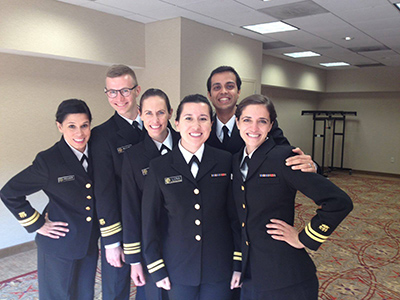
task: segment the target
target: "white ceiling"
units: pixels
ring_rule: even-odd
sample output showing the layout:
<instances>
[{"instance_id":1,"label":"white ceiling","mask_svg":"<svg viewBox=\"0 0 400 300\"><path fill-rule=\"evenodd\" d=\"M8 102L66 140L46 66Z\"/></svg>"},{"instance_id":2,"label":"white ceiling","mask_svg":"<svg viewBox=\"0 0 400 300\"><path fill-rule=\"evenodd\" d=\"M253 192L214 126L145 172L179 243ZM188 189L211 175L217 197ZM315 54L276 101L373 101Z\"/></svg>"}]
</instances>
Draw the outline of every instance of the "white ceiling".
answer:
<instances>
[{"instance_id":1,"label":"white ceiling","mask_svg":"<svg viewBox=\"0 0 400 300\"><path fill-rule=\"evenodd\" d=\"M350 64L350 68L374 66L400 66L400 11L392 4L400 0L315 0L311 1L297 0L273 0L266 2L259 0L56 0L120 16L143 23L148 23L178 17L183 17L236 34L264 42L264 53L273 56L324 69L319 63L342 61ZM262 35L245 30L239 26L275 21L283 21L300 29L295 31ZM321 57L315 57L295 59L282 55L283 52L296 52L309 50L319 53ZM345 36L354 37L351 41L344 41Z\"/></svg>"}]
</instances>

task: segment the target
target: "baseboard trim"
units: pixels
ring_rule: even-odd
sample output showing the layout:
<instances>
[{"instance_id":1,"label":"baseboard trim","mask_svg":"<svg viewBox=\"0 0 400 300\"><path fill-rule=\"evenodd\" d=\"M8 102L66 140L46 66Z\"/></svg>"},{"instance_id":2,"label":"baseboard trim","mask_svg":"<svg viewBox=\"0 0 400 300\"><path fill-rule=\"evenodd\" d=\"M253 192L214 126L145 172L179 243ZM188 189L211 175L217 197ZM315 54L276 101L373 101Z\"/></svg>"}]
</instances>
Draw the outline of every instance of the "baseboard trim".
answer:
<instances>
[{"instance_id":1,"label":"baseboard trim","mask_svg":"<svg viewBox=\"0 0 400 300\"><path fill-rule=\"evenodd\" d=\"M353 168L352 173L355 174L363 175L378 176L387 177L391 178L395 178L400 179L400 174L389 173L379 172L368 171L358 170L354 170ZM346 172L345 170L344 172Z\"/></svg>"},{"instance_id":2,"label":"baseboard trim","mask_svg":"<svg viewBox=\"0 0 400 300\"><path fill-rule=\"evenodd\" d=\"M35 241L30 241L32 242L29 242L21 244L6 248L2 249L0 249L0 259L23 252L35 249L37 248Z\"/></svg>"}]
</instances>

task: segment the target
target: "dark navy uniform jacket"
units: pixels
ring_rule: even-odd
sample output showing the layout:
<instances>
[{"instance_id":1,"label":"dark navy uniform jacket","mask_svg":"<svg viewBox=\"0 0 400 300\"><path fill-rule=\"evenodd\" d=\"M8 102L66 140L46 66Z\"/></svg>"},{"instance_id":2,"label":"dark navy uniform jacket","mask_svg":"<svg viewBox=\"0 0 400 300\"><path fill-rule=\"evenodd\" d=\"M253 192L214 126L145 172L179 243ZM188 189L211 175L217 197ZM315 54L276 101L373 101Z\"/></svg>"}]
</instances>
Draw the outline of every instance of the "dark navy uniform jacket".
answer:
<instances>
[{"instance_id":1,"label":"dark navy uniform jacket","mask_svg":"<svg viewBox=\"0 0 400 300\"><path fill-rule=\"evenodd\" d=\"M94 167L94 180L96 184L95 192L97 203L97 212L100 225L101 235L105 244L111 244L122 240L121 209L121 189L122 181L121 177L123 157L123 153L138 142L144 139L146 129L141 131L131 125L124 119L116 113L115 113L109 120L93 129L91 139L93 159L96 163Z\"/></svg>"},{"instance_id":2,"label":"dark navy uniform jacket","mask_svg":"<svg viewBox=\"0 0 400 300\"><path fill-rule=\"evenodd\" d=\"M318 205L316 214L299 234L300 241L309 249L316 250L330 235L352 209L352 203L348 195L324 177L314 173L304 173L300 171L294 171L285 165L285 159L293 155L291 146L277 146L271 137L254 152L249 164L248 174L244 183L240 169L240 164L243 157L243 149L233 157L233 193L242 228L242 252L243 256L242 267L242 277L250 270L253 283L260 290L266 290L279 289L299 283L312 277L315 273L315 267L305 249L296 249L285 242L274 240L266 231L266 224L270 223L270 219L280 219L293 226L295 213L295 198L297 189L311 199Z\"/></svg>"},{"instance_id":3,"label":"dark navy uniform jacket","mask_svg":"<svg viewBox=\"0 0 400 300\"><path fill-rule=\"evenodd\" d=\"M49 149L39 153L31 165L12 178L1 190L3 202L28 232L34 232L42 227L45 222L44 214L48 213L49 220L67 222L69 230L65 237L54 239L38 234L36 236L36 244L46 253L69 259L81 259L86 255L91 242L92 230L95 236L98 229L98 223L95 210L95 201L93 193L93 184L90 175L91 162L89 157L89 175L62 137L61 140ZM48 196L49 202L42 214L35 210L27 200L26 196L41 190Z\"/></svg>"},{"instance_id":4,"label":"dark navy uniform jacket","mask_svg":"<svg viewBox=\"0 0 400 300\"><path fill-rule=\"evenodd\" d=\"M161 155L157 147L154 142L147 133L143 141L127 150L124 156L122 171L122 221L124 230L123 234L125 261L127 263L136 263L141 261L142 257L141 249L142 233L141 216L142 196L144 185L149 169L149 164L151 160ZM177 132L170 128L170 132L173 142L173 146L176 146L180 136Z\"/></svg>"},{"instance_id":5,"label":"dark navy uniform jacket","mask_svg":"<svg viewBox=\"0 0 400 300\"><path fill-rule=\"evenodd\" d=\"M231 195L231 155L227 152L206 145L198 173L195 180L179 148L175 147L170 153L151 161L143 193L142 211L143 227L143 249L148 270L155 282L169 276L171 283L194 286L204 283L213 283L225 280L230 281L233 270L240 270L241 254L239 250L240 231L237 216ZM234 247L234 236L236 243Z\"/></svg>"},{"instance_id":6,"label":"dark navy uniform jacket","mask_svg":"<svg viewBox=\"0 0 400 300\"><path fill-rule=\"evenodd\" d=\"M234 154L241 150L244 146L244 142L241 137L238 129L235 123L228 143L226 147L224 146L217 136L216 129L216 122L217 124L216 115L214 117L211 134L206 143L213 147L224 150L228 151L233 154ZM271 130L270 134L275 140L277 144L282 145L290 145L288 140L284 137L283 132L278 126L278 122L275 121Z\"/></svg>"}]
</instances>

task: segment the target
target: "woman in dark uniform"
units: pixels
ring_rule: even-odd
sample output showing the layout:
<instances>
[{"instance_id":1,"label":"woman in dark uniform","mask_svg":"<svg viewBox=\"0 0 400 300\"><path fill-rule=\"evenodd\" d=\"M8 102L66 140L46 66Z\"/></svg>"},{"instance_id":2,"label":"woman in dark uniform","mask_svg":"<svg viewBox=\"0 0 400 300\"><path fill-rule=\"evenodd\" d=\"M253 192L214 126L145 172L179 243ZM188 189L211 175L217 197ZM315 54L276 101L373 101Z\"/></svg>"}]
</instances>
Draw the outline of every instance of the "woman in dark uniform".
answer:
<instances>
[{"instance_id":1,"label":"woman in dark uniform","mask_svg":"<svg viewBox=\"0 0 400 300\"><path fill-rule=\"evenodd\" d=\"M238 106L236 112L236 120L241 136L245 142L245 147L233 157L233 192L242 228L242 278L243 282L241 300L318 300L318 281L314 264L304 248L317 250L352 209L352 203L348 195L324 177L318 174L295 171L285 165L285 160L292 155L292 147L276 145L273 139L268 134L276 118L275 108L269 99L261 95L253 95L244 99ZM297 189L309 197L319 206L316 214L300 233L293 227L295 210L294 206Z\"/></svg>"},{"instance_id":2,"label":"woman in dark uniform","mask_svg":"<svg viewBox=\"0 0 400 300\"><path fill-rule=\"evenodd\" d=\"M155 158L168 153L178 142L180 135L170 126L169 121L172 115L172 108L168 97L162 90L151 88L146 91L141 97L139 110L141 119L147 132L143 141L128 149L124 154L124 159L122 169L122 208L123 234L125 262L131 264L131 277L138 289L138 295L141 286L145 285L145 299L151 300L162 299L166 299L167 295L163 290L158 288L149 276L144 276L142 265L141 244L142 239L141 212L141 205L144 182L148 172L150 161Z\"/></svg>"},{"instance_id":3,"label":"woman in dark uniform","mask_svg":"<svg viewBox=\"0 0 400 300\"><path fill-rule=\"evenodd\" d=\"M239 226L231 194L231 154L204 144L210 134L212 110L208 101L203 95L189 95L182 100L178 107L175 125L181 136L181 140L172 152L151 161L143 193L142 209L143 237L143 248L148 270L158 287L166 289L171 300L213 299L226 300L231 299L231 288L238 287L241 255L238 250Z\"/></svg>"},{"instance_id":4,"label":"woman in dark uniform","mask_svg":"<svg viewBox=\"0 0 400 300\"><path fill-rule=\"evenodd\" d=\"M37 155L31 166L22 171L11 179L1 190L3 202L28 232L37 232L36 239L38 250L38 266L39 296L40 300L85 299L94 299L94 285L98 252L97 242L99 235L91 175L90 151L87 144L90 137L91 114L88 107L84 101L75 99L64 100L59 106L56 115L57 128L62 134L62 139L53 146ZM35 210L26 199L26 196L41 190L48 196L49 202L42 214Z\"/></svg>"}]
</instances>

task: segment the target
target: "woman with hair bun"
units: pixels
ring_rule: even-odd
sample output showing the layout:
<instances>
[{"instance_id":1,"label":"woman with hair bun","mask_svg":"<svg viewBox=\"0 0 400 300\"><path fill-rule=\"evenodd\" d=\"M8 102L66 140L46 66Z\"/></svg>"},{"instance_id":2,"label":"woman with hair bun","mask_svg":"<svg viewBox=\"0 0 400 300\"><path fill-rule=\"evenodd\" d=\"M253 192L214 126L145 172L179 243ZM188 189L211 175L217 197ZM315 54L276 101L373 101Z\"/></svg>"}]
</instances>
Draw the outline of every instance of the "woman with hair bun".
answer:
<instances>
[{"instance_id":1,"label":"woman with hair bun","mask_svg":"<svg viewBox=\"0 0 400 300\"><path fill-rule=\"evenodd\" d=\"M252 95L241 101L236 110L236 124L246 145L233 158L233 193L242 229L242 280L241 300L318 300L318 282L315 266L305 249L317 250L352 209L352 202L347 194L324 177L318 174L293 170L285 164L286 159L293 155L291 146L276 145L272 136L269 134L277 116L273 103L264 95ZM295 212L295 197L298 190L315 202L318 207L315 215L304 229L299 232L293 227Z\"/></svg>"},{"instance_id":2,"label":"woman with hair bun","mask_svg":"<svg viewBox=\"0 0 400 300\"><path fill-rule=\"evenodd\" d=\"M36 240L38 255L38 265L39 299L44 300L65 299L88 300L94 298L94 286L98 252L99 227L95 211L95 200L93 196L93 185L91 173L92 164L88 143L90 137L91 113L85 102L77 99L64 100L59 106L56 115L56 125L62 136L59 142L48 149L39 153L31 165L13 177L1 190L1 197L5 205L27 231L31 233L36 232ZM41 214L32 207L26 196L42 190L48 196L49 203Z\"/></svg>"}]
</instances>

